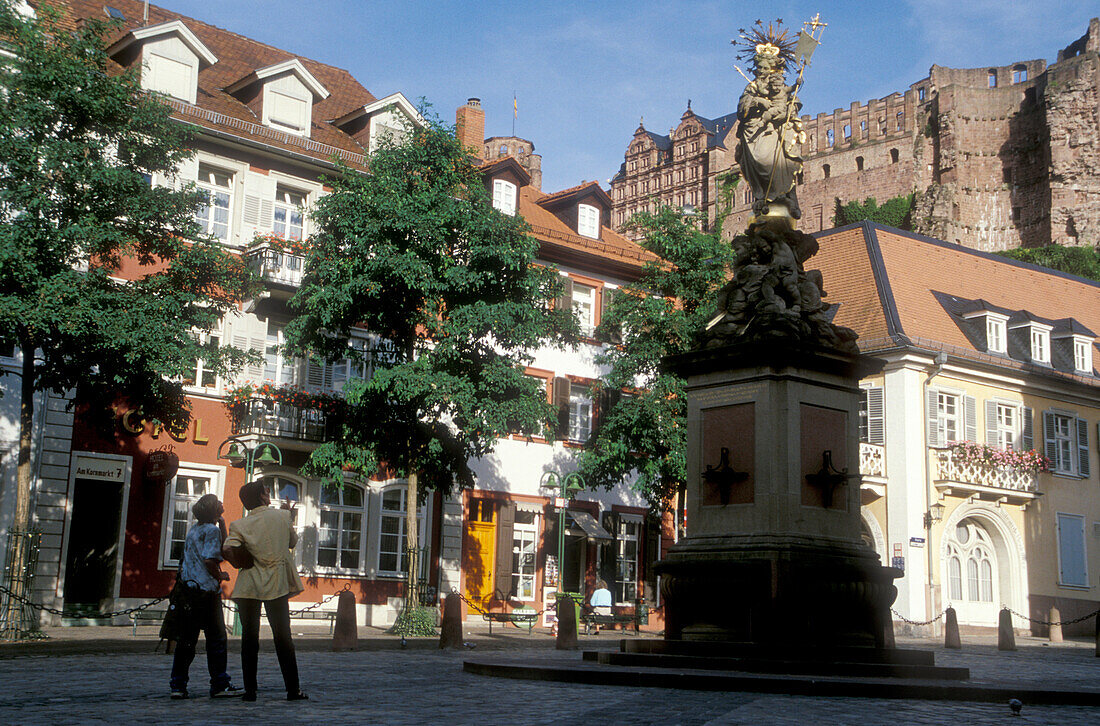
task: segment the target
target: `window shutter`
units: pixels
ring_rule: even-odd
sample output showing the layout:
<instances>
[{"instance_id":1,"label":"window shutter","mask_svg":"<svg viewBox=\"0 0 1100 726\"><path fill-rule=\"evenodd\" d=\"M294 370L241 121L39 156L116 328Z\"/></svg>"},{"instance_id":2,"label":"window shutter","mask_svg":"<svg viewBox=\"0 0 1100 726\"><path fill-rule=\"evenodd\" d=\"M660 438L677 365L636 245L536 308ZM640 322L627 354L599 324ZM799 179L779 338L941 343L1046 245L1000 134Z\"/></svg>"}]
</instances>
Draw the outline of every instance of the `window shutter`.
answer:
<instances>
[{"instance_id":1,"label":"window shutter","mask_svg":"<svg viewBox=\"0 0 1100 726\"><path fill-rule=\"evenodd\" d=\"M514 502L505 502L500 505L497 530L495 588L501 601L506 601L512 591L513 584L512 579L514 526L516 506Z\"/></svg>"},{"instance_id":2,"label":"window shutter","mask_svg":"<svg viewBox=\"0 0 1100 726\"><path fill-rule=\"evenodd\" d=\"M1049 411L1043 411L1044 447L1044 455L1050 460L1052 468L1057 469L1057 443L1055 437L1055 420L1053 412Z\"/></svg>"},{"instance_id":3,"label":"window shutter","mask_svg":"<svg viewBox=\"0 0 1100 726\"><path fill-rule=\"evenodd\" d=\"M560 439L566 438L568 434L569 421L570 382L567 378L561 377L556 377L553 381L553 400L554 404L557 408L557 427L555 433L556 437Z\"/></svg>"},{"instance_id":4,"label":"window shutter","mask_svg":"<svg viewBox=\"0 0 1100 726\"><path fill-rule=\"evenodd\" d=\"M1088 478L1090 474L1089 450L1088 439L1087 422L1083 419L1076 419L1078 455L1078 474L1083 478Z\"/></svg>"},{"instance_id":5,"label":"window shutter","mask_svg":"<svg viewBox=\"0 0 1100 726\"><path fill-rule=\"evenodd\" d=\"M593 430L593 437L597 434L605 421L607 416L610 412L618 403L621 398L621 393L620 389L606 388L601 389L595 423Z\"/></svg>"},{"instance_id":6,"label":"window shutter","mask_svg":"<svg viewBox=\"0 0 1100 726\"><path fill-rule=\"evenodd\" d=\"M865 389L867 400L868 443L878 445L884 445L885 441L884 402L884 390L881 386Z\"/></svg>"},{"instance_id":7,"label":"window shutter","mask_svg":"<svg viewBox=\"0 0 1100 726\"><path fill-rule=\"evenodd\" d=\"M605 286L602 290L601 312L600 319L602 324L609 308L612 304L614 299L619 293L619 289L609 288ZM621 328L605 328L605 332L609 341L614 344L622 344L622 339Z\"/></svg>"},{"instance_id":8,"label":"window shutter","mask_svg":"<svg viewBox=\"0 0 1100 726\"><path fill-rule=\"evenodd\" d=\"M178 190L186 186L195 182L198 176L198 161L195 154L185 159L181 160L177 167L175 175L168 179L168 185Z\"/></svg>"},{"instance_id":9,"label":"window shutter","mask_svg":"<svg viewBox=\"0 0 1100 726\"><path fill-rule=\"evenodd\" d=\"M1029 451L1034 448L1033 413L1032 409L1028 407L1022 407L1021 411L1022 423L1022 427L1021 445L1023 451Z\"/></svg>"},{"instance_id":10,"label":"window shutter","mask_svg":"<svg viewBox=\"0 0 1100 726\"><path fill-rule=\"evenodd\" d=\"M1057 531L1059 546L1060 583L1067 585L1088 586L1088 580L1084 546L1084 519L1080 516L1057 514Z\"/></svg>"},{"instance_id":11,"label":"window shutter","mask_svg":"<svg viewBox=\"0 0 1100 726\"><path fill-rule=\"evenodd\" d=\"M998 405L996 401L992 400L985 400L985 426L986 434L985 443L989 446L997 446L999 429L997 414L998 412Z\"/></svg>"},{"instance_id":12,"label":"window shutter","mask_svg":"<svg viewBox=\"0 0 1100 726\"><path fill-rule=\"evenodd\" d=\"M244 199L242 206L242 223L244 227L243 231L246 242L250 242L253 235L270 233L273 225L273 207L276 190L276 181L267 175L249 171L245 175Z\"/></svg>"},{"instance_id":13,"label":"window shutter","mask_svg":"<svg viewBox=\"0 0 1100 726\"><path fill-rule=\"evenodd\" d=\"M571 311L572 309L573 282L571 278L562 276L563 290L563 294L556 300L555 307L562 310Z\"/></svg>"},{"instance_id":14,"label":"window shutter","mask_svg":"<svg viewBox=\"0 0 1100 726\"><path fill-rule=\"evenodd\" d=\"M930 388L927 391L926 403L927 409L926 413L927 419L928 446L932 447L940 447L944 442L939 442L938 409L938 390Z\"/></svg>"},{"instance_id":15,"label":"window shutter","mask_svg":"<svg viewBox=\"0 0 1100 726\"><path fill-rule=\"evenodd\" d=\"M267 321L256 318L251 315L247 314L234 318L230 326L231 341L233 346L244 351L256 352L261 358L261 363L250 363L242 367L238 374L238 382L258 382L263 379L264 371L263 356L265 352L267 329Z\"/></svg>"},{"instance_id":16,"label":"window shutter","mask_svg":"<svg viewBox=\"0 0 1100 726\"><path fill-rule=\"evenodd\" d=\"M978 442L976 411L976 399L971 396L964 396L965 424L965 437L967 441L974 442Z\"/></svg>"}]
</instances>

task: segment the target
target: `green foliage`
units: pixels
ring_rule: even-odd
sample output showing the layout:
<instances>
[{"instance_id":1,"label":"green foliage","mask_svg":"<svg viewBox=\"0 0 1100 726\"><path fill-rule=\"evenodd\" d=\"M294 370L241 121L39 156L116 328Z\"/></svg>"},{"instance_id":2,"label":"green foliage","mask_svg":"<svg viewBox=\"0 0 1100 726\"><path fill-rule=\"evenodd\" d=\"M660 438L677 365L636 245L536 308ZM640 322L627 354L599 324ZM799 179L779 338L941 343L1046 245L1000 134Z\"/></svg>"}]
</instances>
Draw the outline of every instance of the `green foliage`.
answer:
<instances>
[{"instance_id":1,"label":"green foliage","mask_svg":"<svg viewBox=\"0 0 1100 726\"><path fill-rule=\"evenodd\" d=\"M641 245L662 259L648 264L640 280L624 288L607 309L596 335L608 341L614 332L622 331L622 345L608 347L597 362L610 368L600 385L612 391L630 391L603 414L600 426L581 455L580 469L589 485L610 488L637 474L635 486L656 510L668 505L679 485L685 481L686 409L682 378L660 369L661 358L694 349L706 324L714 314L717 291L725 283L733 257L732 248L715 234L705 234L686 223L678 211L665 207L656 214L639 214L631 223L645 233Z\"/></svg>"},{"instance_id":2,"label":"green foliage","mask_svg":"<svg viewBox=\"0 0 1100 726\"><path fill-rule=\"evenodd\" d=\"M13 55L0 62L0 85L6 98L0 108L0 210L6 221L0 228L0 339L16 344L24 354L24 389L64 391L72 389L93 415L103 411L122 390L148 416L178 427L190 417L179 380L201 358L214 373L227 374L242 362L246 354L233 348L199 344L192 331L212 329L230 307L252 292L255 279L244 263L198 233L193 214L205 198L194 191L151 186L146 180L154 174L169 174L187 154L182 126L170 119L171 108L157 96L141 91L137 68L117 76L104 53L109 25L91 20L73 31L59 25L56 13L46 5L39 8L39 20L24 20L0 2L0 33Z\"/></svg>"},{"instance_id":3,"label":"green foliage","mask_svg":"<svg viewBox=\"0 0 1100 726\"><path fill-rule=\"evenodd\" d=\"M493 209L483 179L450 129L433 122L425 128L409 129L406 142L386 144L372 156L369 175L348 172L334 182L334 192L323 199L312 216L318 230L307 258L305 280L291 304L299 314L286 328L290 352L334 360L350 355L344 341L354 327L368 330L379 342L373 354L374 373L368 382L354 381L345 388L346 408L341 433L314 451L306 470L330 483L341 483L346 471L367 478L384 465L399 475L418 472L424 490L474 485L468 461L490 453L497 439L512 432L540 435L553 413L537 380L524 374L533 350L545 344L562 344L579 334L572 311L551 309L550 302L562 292L558 272L535 264L538 242L526 234L526 222Z\"/></svg>"},{"instance_id":4,"label":"green foliage","mask_svg":"<svg viewBox=\"0 0 1100 726\"><path fill-rule=\"evenodd\" d=\"M1003 251L996 253L1005 257L1046 267L1093 280L1100 281L1100 252L1094 247L1068 247L1056 244L1036 248L1020 248Z\"/></svg>"},{"instance_id":5,"label":"green foliage","mask_svg":"<svg viewBox=\"0 0 1100 726\"><path fill-rule=\"evenodd\" d=\"M910 194L891 198L879 207L874 197L869 197L861 203L853 201L843 204L839 198L835 198L834 226L842 226L865 220L905 230L912 230L911 216L916 194Z\"/></svg>"},{"instance_id":6,"label":"green foliage","mask_svg":"<svg viewBox=\"0 0 1100 726\"><path fill-rule=\"evenodd\" d=\"M435 617L438 611L434 608L414 606L403 609L398 615L388 632L390 634L404 636L433 636L437 634L435 623Z\"/></svg>"}]
</instances>

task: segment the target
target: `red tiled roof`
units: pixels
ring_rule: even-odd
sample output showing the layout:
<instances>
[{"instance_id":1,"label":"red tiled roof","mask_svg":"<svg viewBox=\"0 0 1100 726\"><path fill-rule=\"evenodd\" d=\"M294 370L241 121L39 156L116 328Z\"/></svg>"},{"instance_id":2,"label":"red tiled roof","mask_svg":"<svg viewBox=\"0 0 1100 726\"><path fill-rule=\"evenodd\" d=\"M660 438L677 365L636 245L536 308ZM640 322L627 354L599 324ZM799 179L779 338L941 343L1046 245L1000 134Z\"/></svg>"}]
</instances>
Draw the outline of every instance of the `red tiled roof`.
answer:
<instances>
[{"instance_id":1,"label":"red tiled roof","mask_svg":"<svg viewBox=\"0 0 1100 726\"><path fill-rule=\"evenodd\" d=\"M199 71L197 103L193 107L183 102L173 102L178 118L197 125L266 144L321 160L339 156L354 166L363 166L366 151L352 138L328 122L377 99L345 70L285 51L150 4L148 25L153 25L179 19L217 56L218 62ZM308 70L331 94L313 104L312 125L309 139L264 127L250 108L223 89L258 69L276 64L297 57ZM110 0L106 4L119 9L126 19L112 41L142 25L143 3L138 0ZM104 0L65 0L56 4L68 9L73 19L94 18L107 19Z\"/></svg>"}]
</instances>

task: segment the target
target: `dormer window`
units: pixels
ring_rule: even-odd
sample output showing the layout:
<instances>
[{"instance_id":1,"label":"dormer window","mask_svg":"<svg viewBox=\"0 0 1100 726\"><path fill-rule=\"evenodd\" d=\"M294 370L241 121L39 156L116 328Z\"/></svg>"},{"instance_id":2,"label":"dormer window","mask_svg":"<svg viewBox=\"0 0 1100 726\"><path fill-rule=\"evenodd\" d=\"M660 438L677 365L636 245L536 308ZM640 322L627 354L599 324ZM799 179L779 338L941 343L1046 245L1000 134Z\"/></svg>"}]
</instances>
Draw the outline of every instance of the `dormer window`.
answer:
<instances>
[{"instance_id":1,"label":"dormer window","mask_svg":"<svg viewBox=\"0 0 1100 726\"><path fill-rule=\"evenodd\" d=\"M514 215L516 210L516 185L510 182L496 178L493 183L493 196L492 203L493 207L506 214L510 215Z\"/></svg>"},{"instance_id":2,"label":"dormer window","mask_svg":"<svg viewBox=\"0 0 1100 726\"><path fill-rule=\"evenodd\" d=\"M590 205L580 204L578 207L578 234L594 239L599 239L600 223L600 214L598 209Z\"/></svg>"},{"instance_id":3,"label":"dormer window","mask_svg":"<svg viewBox=\"0 0 1100 726\"><path fill-rule=\"evenodd\" d=\"M197 83L197 64L177 60L150 49L146 53L143 61L142 86L148 90L159 92L193 104L196 94L194 88Z\"/></svg>"},{"instance_id":4,"label":"dormer window","mask_svg":"<svg viewBox=\"0 0 1100 726\"><path fill-rule=\"evenodd\" d=\"M1030 332L1030 341L1031 357L1034 362L1046 364L1050 364L1050 330L1032 325Z\"/></svg>"},{"instance_id":5,"label":"dormer window","mask_svg":"<svg viewBox=\"0 0 1100 726\"><path fill-rule=\"evenodd\" d=\"M1078 336L1074 336L1073 343L1073 348L1074 368L1076 373L1091 374L1093 366L1092 365L1091 342L1086 338Z\"/></svg>"},{"instance_id":6,"label":"dormer window","mask_svg":"<svg viewBox=\"0 0 1100 726\"><path fill-rule=\"evenodd\" d=\"M136 61L141 63L141 84L144 89L161 93L191 104L196 104L198 75L200 68L216 64L218 59L190 30L181 20L176 20L136 29L129 32L107 49L108 54L126 67Z\"/></svg>"},{"instance_id":7,"label":"dormer window","mask_svg":"<svg viewBox=\"0 0 1100 726\"><path fill-rule=\"evenodd\" d=\"M300 135L308 135L311 106L311 99L294 93L288 93L270 88L265 88L264 112L266 125Z\"/></svg>"},{"instance_id":8,"label":"dormer window","mask_svg":"<svg viewBox=\"0 0 1100 726\"><path fill-rule=\"evenodd\" d=\"M308 137L310 133L313 102L327 98L330 94L326 89L296 57L282 62L256 70L227 87L226 91L241 100L260 116L264 125L286 132Z\"/></svg>"},{"instance_id":9,"label":"dormer window","mask_svg":"<svg viewBox=\"0 0 1100 726\"><path fill-rule=\"evenodd\" d=\"M991 316L986 316L986 332L987 348L989 352L1003 354L1007 352L1006 320Z\"/></svg>"}]
</instances>

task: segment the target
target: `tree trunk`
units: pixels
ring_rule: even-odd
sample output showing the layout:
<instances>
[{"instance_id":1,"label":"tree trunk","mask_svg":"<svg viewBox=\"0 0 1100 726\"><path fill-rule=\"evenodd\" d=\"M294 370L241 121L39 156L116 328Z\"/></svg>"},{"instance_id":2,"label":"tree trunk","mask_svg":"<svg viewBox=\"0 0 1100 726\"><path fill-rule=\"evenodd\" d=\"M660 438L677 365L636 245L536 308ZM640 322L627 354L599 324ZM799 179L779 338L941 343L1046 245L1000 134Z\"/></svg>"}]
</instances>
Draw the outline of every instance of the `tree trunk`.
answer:
<instances>
[{"instance_id":1,"label":"tree trunk","mask_svg":"<svg viewBox=\"0 0 1100 726\"><path fill-rule=\"evenodd\" d=\"M27 550L28 540L25 534L30 526L31 459L33 436L34 406L34 346L23 340L20 347L23 357L20 392L20 432L17 459L17 479L15 509L12 528L9 532L9 540L14 540L14 545L8 549L11 559L7 564L13 596L8 597L4 615L9 628L14 624L17 629L22 630L22 606L19 599L28 597L25 577L29 555Z\"/></svg>"}]
</instances>

